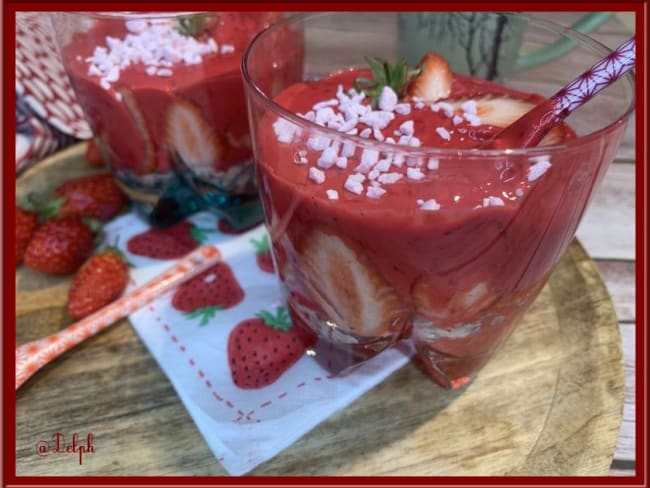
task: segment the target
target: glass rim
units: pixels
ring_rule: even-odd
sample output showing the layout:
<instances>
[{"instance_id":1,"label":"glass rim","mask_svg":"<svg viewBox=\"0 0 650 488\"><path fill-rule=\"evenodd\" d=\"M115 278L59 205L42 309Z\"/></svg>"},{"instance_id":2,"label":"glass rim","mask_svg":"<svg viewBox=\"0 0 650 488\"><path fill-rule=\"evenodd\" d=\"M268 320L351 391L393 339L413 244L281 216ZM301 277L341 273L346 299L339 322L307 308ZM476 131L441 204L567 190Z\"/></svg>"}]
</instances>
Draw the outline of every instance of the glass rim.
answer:
<instances>
[{"instance_id":1,"label":"glass rim","mask_svg":"<svg viewBox=\"0 0 650 488\"><path fill-rule=\"evenodd\" d=\"M61 14L82 17L88 17L112 19L124 19L128 18L139 19L160 19L175 18L186 15L213 15L221 12L201 11L173 11L169 12L163 11L58 11L50 13L58 15Z\"/></svg>"},{"instance_id":2,"label":"glass rim","mask_svg":"<svg viewBox=\"0 0 650 488\"><path fill-rule=\"evenodd\" d=\"M414 154L418 153L443 157L451 155L455 157L478 157L527 156L545 154L567 150L596 140L627 120L635 109L636 101L634 70L630 70L619 81L625 80L630 94L630 101L623 113L610 123L598 130L558 144L521 148L495 149L457 148L443 148L432 146L413 147L387 143L340 132L332 128L325 127L305 119L278 104L261 90L253 80L248 68L248 62L252 52L261 39L285 26L301 23L325 16L350 14L350 12L309 12L289 16L274 23L265 29L257 33L247 45L241 60L241 71L247 92L281 116L303 129L320 132L324 135L343 141L347 140L359 146L369 147L389 153L400 151ZM596 52L594 53L602 58L614 51L602 43L586 35L551 21L527 14L516 12L497 12L501 14L516 16L529 19L558 34L572 36ZM388 12L351 12L359 14L383 14Z\"/></svg>"}]
</instances>

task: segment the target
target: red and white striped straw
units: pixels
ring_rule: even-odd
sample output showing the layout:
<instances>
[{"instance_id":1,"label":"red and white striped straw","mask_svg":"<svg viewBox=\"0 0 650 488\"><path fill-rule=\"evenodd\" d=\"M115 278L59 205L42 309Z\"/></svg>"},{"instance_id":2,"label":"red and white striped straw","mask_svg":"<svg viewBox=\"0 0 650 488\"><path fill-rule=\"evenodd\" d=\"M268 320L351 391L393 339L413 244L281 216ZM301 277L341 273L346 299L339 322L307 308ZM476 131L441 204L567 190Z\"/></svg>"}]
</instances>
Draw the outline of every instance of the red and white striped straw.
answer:
<instances>
[{"instance_id":1,"label":"red and white striped straw","mask_svg":"<svg viewBox=\"0 0 650 488\"><path fill-rule=\"evenodd\" d=\"M215 246L205 245L187 255L169 269L133 291L94 313L58 332L47 337L23 344L16 348L16 363L15 386L17 390L25 381L46 364L86 339L107 328L118 320L136 311L182 282L195 276L221 260L221 253Z\"/></svg>"},{"instance_id":2,"label":"red and white striped straw","mask_svg":"<svg viewBox=\"0 0 650 488\"><path fill-rule=\"evenodd\" d=\"M522 148L536 146L548 131L606 87L612 84L635 67L635 35L614 51L594 65L547 100L537 106L497 134L494 139L482 147L488 149Z\"/></svg>"},{"instance_id":3,"label":"red and white striped straw","mask_svg":"<svg viewBox=\"0 0 650 488\"><path fill-rule=\"evenodd\" d=\"M589 100L600 91L620 78L635 66L635 35L614 51L555 94L551 98L555 103L555 122L558 123Z\"/></svg>"}]
</instances>

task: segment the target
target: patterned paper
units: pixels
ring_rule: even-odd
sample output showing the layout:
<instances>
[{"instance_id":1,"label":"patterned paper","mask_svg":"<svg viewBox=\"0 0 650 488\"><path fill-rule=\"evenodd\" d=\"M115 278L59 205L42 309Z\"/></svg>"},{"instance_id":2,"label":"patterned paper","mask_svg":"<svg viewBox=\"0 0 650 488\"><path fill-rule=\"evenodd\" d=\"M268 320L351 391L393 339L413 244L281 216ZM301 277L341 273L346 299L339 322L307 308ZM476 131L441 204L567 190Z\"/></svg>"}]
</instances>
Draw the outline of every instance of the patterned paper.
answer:
<instances>
[{"instance_id":1,"label":"patterned paper","mask_svg":"<svg viewBox=\"0 0 650 488\"><path fill-rule=\"evenodd\" d=\"M285 320L286 316L276 275L268 271L269 259L265 249L266 230L261 226L240 236L219 232L216 217L209 213L199 213L173 229L173 239L152 232L143 221L133 214L123 216L106 227L106 242L116 243L135 267L132 273L134 284L142 284L171 265L175 260L150 257L142 254L164 255L160 242L172 249L168 254L185 251L190 245L187 236L191 235L217 246L224 257L224 263L185 284L130 316L131 323L174 386L216 458L231 475L244 474L281 451L329 416L350 403L390 374L408 362L411 351L404 345L385 352L344 377L333 378L305 353L275 381L261 388L245 389L236 386L232 379L228 346L229 337L239 329L244 330L261 325L259 315Z\"/></svg>"},{"instance_id":2,"label":"patterned paper","mask_svg":"<svg viewBox=\"0 0 650 488\"><path fill-rule=\"evenodd\" d=\"M16 17L16 91L37 115L63 133L82 139L89 139L92 134L81 108L77 101L59 56L48 14L43 12L17 12Z\"/></svg>"},{"instance_id":3,"label":"patterned paper","mask_svg":"<svg viewBox=\"0 0 650 488\"><path fill-rule=\"evenodd\" d=\"M16 17L16 53L15 70L16 102L16 171L20 172L35 162L74 142L79 138L85 139L90 138L92 134L74 94L58 54L48 14L43 12L17 12Z\"/></svg>"},{"instance_id":4,"label":"patterned paper","mask_svg":"<svg viewBox=\"0 0 650 488\"><path fill-rule=\"evenodd\" d=\"M19 173L25 169L31 164L77 141L75 138L59 131L32 111L22 97L17 96L16 115L16 172Z\"/></svg>"}]
</instances>

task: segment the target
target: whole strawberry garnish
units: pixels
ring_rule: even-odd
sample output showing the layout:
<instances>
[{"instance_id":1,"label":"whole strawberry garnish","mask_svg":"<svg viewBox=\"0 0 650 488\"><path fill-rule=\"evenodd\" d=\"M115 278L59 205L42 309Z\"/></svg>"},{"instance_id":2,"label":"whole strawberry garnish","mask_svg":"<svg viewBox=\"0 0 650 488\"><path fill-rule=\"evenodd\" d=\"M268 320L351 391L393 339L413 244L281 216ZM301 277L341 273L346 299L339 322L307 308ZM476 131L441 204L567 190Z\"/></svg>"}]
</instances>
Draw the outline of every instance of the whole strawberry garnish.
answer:
<instances>
[{"instance_id":1,"label":"whole strawberry garnish","mask_svg":"<svg viewBox=\"0 0 650 488\"><path fill-rule=\"evenodd\" d=\"M25 265L41 272L55 274L68 274L74 272L92 252L94 245L94 239L95 235L89 226L77 218L66 218L47 221L36 230L25 251L24 260Z\"/></svg>"},{"instance_id":2,"label":"whole strawberry garnish","mask_svg":"<svg viewBox=\"0 0 650 488\"><path fill-rule=\"evenodd\" d=\"M42 206L40 210L43 217L47 219L51 218L84 217L107 221L116 216L127 202L126 198L110 174L99 174L70 179L56 188L54 192L54 198Z\"/></svg>"},{"instance_id":3,"label":"whole strawberry garnish","mask_svg":"<svg viewBox=\"0 0 650 488\"><path fill-rule=\"evenodd\" d=\"M302 337L292 325L286 307L278 307L275 315L267 311L261 311L253 318L238 323L229 335L227 349L232 379L235 385L244 389L258 388L272 384L300 358L306 349L306 345Z\"/></svg>"},{"instance_id":4,"label":"whole strawberry garnish","mask_svg":"<svg viewBox=\"0 0 650 488\"><path fill-rule=\"evenodd\" d=\"M218 263L200 274L184 283L177 289L172 298L172 306L176 309L185 313L186 318L200 318L199 325L203 326L208 324L218 311L233 307L242 301L244 297L244 293L233 273L232 269L225 263Z\"/></svg>"},{"instance_id":5,"label":"whole strawberry garnish","mask_svg":"<svg viewBox=\"0 0 650 488\"><path fill-rule=\"evenodd\" d=\"M256 261L259 268L263 271L269 273L274 273L274 265L270 251L270 248L268 236L265 234L260 240L252 239L251 238L251 242L255 248L256 256Z\"/></svg>"},{"instance_id":6,"label":"whole strawberry garnish","mask_svg":"<svg viewBox=\"0 0 650 488\"><path fill-rule=\"evenodd\" d=\"M211 232L211 230L203 229L195 226L192 222L186 221L181 221L167 228L155 228L135 235L127 241L127 248L129 252L138 255L158 259L173 259L181 257L195 249L206 240L206 232Z\"/></svg>"},{"instance_id":7,"label":"whole strawberry garnish","mask_svg":"<svg viewBox=\"0 0 650 488\"><path fill-rule=\"evenodd\" d=\"M22 263L26 248L38 226L38 216L35 212L31 212L18 207L16 208L15 227L15 239L16 265Z\"/></svg>"},{"instance_id":8,"label":"whole strawberry garnish","mask_svg":"<svg viewBox=\"0 0 650 488\"><path fill-rule=\"evenodd\" d=\"M88 258L74 274L69 292L66 308L70 316L77 320L87 316L118 298L124 291L129 281L129 273L127 264L119 252L110 248Z\"/></svg>"}]
</instances>

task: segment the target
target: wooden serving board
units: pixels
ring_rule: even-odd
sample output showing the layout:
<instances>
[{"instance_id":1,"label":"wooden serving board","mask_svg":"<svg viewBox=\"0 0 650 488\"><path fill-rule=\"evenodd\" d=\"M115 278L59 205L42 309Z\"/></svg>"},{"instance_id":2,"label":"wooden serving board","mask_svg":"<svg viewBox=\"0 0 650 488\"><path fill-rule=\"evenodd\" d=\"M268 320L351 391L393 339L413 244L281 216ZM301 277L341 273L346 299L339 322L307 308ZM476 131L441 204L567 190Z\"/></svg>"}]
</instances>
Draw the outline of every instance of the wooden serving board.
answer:
<instances>
[{"instance_id":1,"label":"wooden serving board","mask_svg":"<svg viewBox=\"0 0 650 488\"><path fill-rule=\"evenodd\" d=\"M407 365L345 409L337 413L281 453L250 473L257 475L607 475L622 418L624 386L621 341L611 300L591 260L576 240L556 268L540 296L503 348L462 393L439 389L413 365ZM171 386L126 320L122 321L45 367L17 391L16 416L17 475L220 475L227 474L214 458ZM70 322L63 309L69 279L48 277L22 267L16 271L17 344L55 332ZM30 191L47 191L62 180L91 171L83 158L85 147L81 144L55 155L26 172L17 181L18 198ZM40 439L49 439L56 431L67 435L92 433L95 452L85 455L81 466L76 456L54 454L39 456L34 448Z\"/></svg>"}]
</instances>

